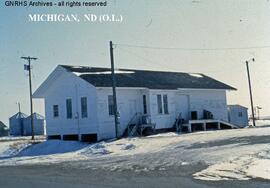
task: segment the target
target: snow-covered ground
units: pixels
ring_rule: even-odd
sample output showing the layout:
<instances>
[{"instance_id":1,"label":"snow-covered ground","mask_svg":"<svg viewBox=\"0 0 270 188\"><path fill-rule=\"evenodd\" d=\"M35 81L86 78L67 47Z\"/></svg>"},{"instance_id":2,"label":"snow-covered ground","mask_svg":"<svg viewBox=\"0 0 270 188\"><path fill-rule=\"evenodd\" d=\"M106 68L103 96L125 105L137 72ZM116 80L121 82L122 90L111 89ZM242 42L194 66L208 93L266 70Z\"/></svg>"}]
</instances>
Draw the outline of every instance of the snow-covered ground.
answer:
<instances>
[{"instance_id":1,"label":"snow-covered ground","mask_svg":"<svg viewBox=\"0 0 270 188\"><path fill-rule=\"evenodd\" d=\"M259 127L264 126L262 127L270 126L270 120L257 120L256 122L256 126L261 126ZM250 124L252 124L251 122Z\"/></svg>"},{"instance_id":2,"label":"snow-covered ground","mask_svg":"<svg viewBox=\"0 0 270 188\"><path fill-rule=\"evenodd\" d=\"M29 146L32 146L32 144L37 143L39 143L45 141L45 136L36 136L35 141L31 141L31 137L11 137L5 136L7 137L0 137L0 159L3 158L9 158L15 156L16 156L23 150Z\"/></svg>"},{"instance_id":3,"label":"snow-covered ground","mask_svg":"<svg viewBox=\"0 0 270 188\"><path fill-rule=\"evenodd\" d=\"M266 127L249 128L233 130L215 131L200 132L188 134L165 133L141 138L126 138L118 140L113 140L94 144L90 144L73 141L50 140L39 143L31 143L29 139L19 140L0 141L0 165L5 166L12 165L35 164L44 163L48 164L62 162L75 161L82 164L82 168L103 168L111 170L124 170L126 169L138 171L165 170L173 167L196 164L200 163L207 164L207 168L194 174L194 178L204 180L211 180L215 181L222 180L234 180L232 179L247 180L253 178L259 178L270 179L270 127Z\"/></svg>"}]
</instances>

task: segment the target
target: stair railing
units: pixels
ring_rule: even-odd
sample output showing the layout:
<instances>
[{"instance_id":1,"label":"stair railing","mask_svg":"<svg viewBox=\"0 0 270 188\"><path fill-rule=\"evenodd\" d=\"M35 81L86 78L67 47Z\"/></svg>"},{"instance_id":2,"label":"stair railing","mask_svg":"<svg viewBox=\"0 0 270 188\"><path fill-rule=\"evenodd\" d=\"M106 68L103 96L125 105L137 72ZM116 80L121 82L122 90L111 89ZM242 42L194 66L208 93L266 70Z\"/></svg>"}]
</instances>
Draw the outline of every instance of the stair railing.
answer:
<instances>
[{"instance_id":1,"label":"stair railing","mask_svg":"<svg viewBox=\"0 0 270 188\"><path fill-rule=\"evenodd\" d=\"M140 121L141 115L141 113L140 112L136 112L132 118L130 120L127 126L128 132L128 136L134 136L133 135L135 133L135 129L137 129L139 124L140 124L141 120ZM135 124L135 126L131 128L131 124L132 125ZM130 134L132 133L132 135Z\"/></svg>"},{"instance_id":2,"label":"stair railing","mask_svg":"<svg viewBox=\"0 0 270 188\"><path fill-rule=\"evenodd\" d=\"M182 119L182 115L180 112L176 120L175 124L176 128L176 132L179 133L181 130Z\"/></svg>"}]
</instances>

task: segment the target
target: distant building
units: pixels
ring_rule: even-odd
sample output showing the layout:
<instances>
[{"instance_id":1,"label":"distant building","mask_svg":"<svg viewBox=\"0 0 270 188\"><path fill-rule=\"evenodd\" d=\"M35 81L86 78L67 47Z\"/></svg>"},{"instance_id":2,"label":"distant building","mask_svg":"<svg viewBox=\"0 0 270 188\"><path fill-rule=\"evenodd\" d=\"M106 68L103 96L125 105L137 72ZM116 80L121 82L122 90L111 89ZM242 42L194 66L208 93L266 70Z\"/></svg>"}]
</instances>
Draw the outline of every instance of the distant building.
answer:
<instances>
[{"instance_id":1,"label":"distant building","mask_svg":"<svg viewBox=\"0 0 270 188\"><path fill-rule=\"evenodd\" d=\"M4 136L8 136L9 130L7 126L1 121L0 122L0 137Z\"/></svg>"},{"instance_id":2,"label":"distant building","mask_svg":"<svg viewBox=\"0 0 270 188\"><path fill-rule=\"evenodd\" d=\"M229 122L242 128L248 126L248 111L247 113L248 108L245 107L240 105L228 105L228 114Z\"/></svg>"},{"instance_id":3,"label":"distant building","mask_svg":"<svg viewBox=\"0 0 270 188\"><path fill-rule=\"evenodd\" d=\"M9 119L10 135L17 136L22 136L23 134L23 121L27 116L27 115L21 112L19 112L17 113L11 117Z\"/></svg>"},{"instance_id":4,"label":"distant building","mask_svg":"<svg viewBox=\"0 0 270 188\"><path fill-rule=\"evenodd\" d=\"M32 134L31 123L31 116L29 116L21 112L16 113L16 114L9 118L10 130L10 135L15 136L29 136ZM36 113L33 114L34 126L34 131L35 135L43 135L44 133L44 117Z\"/></svg>"},{"instance_id":5,"label":"distant building","mask_svg":"<svg viewBox=\"0 0 270 188\"><path fill-rule=\"evenodd\" d=\"M33 114L34 128L34 134L37 135L44 135L44 120L45 118L39 114L35 113ZM29 116L23 120L23 124L24 128L23 131L23 135L27 136L32 134L31 123L31 116Z\"/></svg>"}]
</instances>

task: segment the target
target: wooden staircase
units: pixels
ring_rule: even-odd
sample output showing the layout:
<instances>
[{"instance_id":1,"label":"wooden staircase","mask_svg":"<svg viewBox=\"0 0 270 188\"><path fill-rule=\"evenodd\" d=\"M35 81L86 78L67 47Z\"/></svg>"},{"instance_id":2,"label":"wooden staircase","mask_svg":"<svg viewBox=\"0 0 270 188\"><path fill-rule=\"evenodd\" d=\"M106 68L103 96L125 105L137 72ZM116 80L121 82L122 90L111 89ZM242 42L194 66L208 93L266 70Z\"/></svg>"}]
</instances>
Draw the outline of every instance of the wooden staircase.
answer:
<instances>
[{"instance_id":1,"label":"wooden staircase","mask_svg":"<svg viewBox=\"0 0 270 188\"><path fill-rule=\"evenodd\" d=\"M182 115L183 114L179 113L176 119L175 124L175 128L177 133L180 133L182 129L183 120Z\"/></svg>"},{"instance_id":2,"label":"wooden staircase","mask_svg":"<svg viewBox=\"0 0 270 188\"><path fill-rule=\"evenodd\" d=\"M130 124L128 127L128 136L131 137L138 136L139 135L138 130L138 125L134 124Z\"/></svg>"},{"instance_id":3,"label":"wooden staircase","mask_svg":"<svg viewBox=\"0 0 270 188\"><path fill-rule=\"evenodd\" d=\"M143 132L148 128L149 129L155 130L155 124L151 124L153 123L147 121L147 117L148 118L150 117L146 115L144 115L141 113L136 113L131 119L128 124L125 133L124 131L124 135L127 135L128 137L143 136Z\"/></svg>"}]
</instances>

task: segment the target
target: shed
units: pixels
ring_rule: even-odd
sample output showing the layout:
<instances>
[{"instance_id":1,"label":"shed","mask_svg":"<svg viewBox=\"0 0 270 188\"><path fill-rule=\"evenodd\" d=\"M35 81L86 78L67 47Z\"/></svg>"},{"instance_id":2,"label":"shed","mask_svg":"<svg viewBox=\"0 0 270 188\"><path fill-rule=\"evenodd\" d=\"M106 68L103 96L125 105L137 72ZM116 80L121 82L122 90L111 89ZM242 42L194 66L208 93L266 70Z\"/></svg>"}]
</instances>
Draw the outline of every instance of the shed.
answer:
<instances>
[{"instance_id":1,"label":"shed","mask_svg":"<svg viewBox=\"0 0 270 188\"><path fill-rule=\"evenodd\" d=\"M240 127L244 127L248 126L248 108L245 107L240 105L228 105L228 116L229 122Z\"/></svg>"},{"instance_id":2,"label":"shed","mask_svg":"<svg viewBox=\"0 0 270 188\"><path fill-rule=\"evenodd\" d=\"M0 123L0 137L3 136L8 136L9 129L8 128L1 120Z\"/></svg>"}]
</instances>

